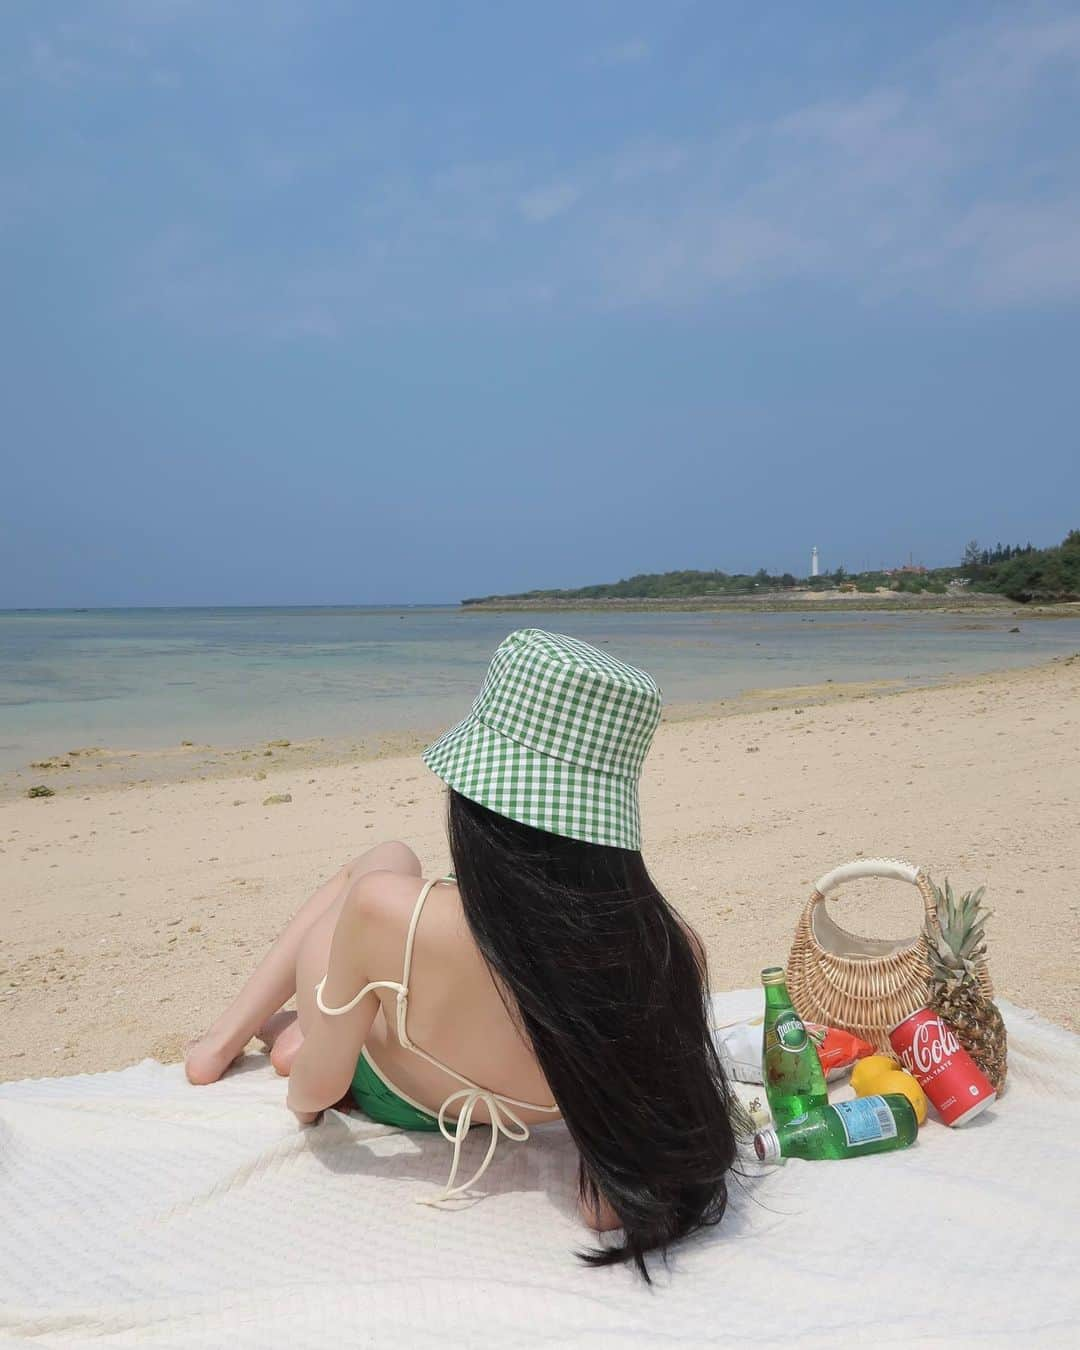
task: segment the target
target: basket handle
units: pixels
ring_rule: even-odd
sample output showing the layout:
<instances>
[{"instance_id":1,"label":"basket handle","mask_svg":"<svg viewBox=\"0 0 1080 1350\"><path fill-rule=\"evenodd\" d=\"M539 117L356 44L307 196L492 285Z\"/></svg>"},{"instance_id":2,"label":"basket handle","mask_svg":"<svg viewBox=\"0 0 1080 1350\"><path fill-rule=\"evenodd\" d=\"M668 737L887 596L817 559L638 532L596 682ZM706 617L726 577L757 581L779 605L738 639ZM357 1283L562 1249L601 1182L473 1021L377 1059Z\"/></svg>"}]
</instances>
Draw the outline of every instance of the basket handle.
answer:
<instances>
[{"instance_id":1,"label":"basket handle","mask_svg":"<svg viewBox=\"0 0 1080 1350\"><path fill-rule=\"evenodd\" d=\"M844 883L857 879L871 877L904 881L916 886L922 897L928 919L933 923L937 920L936 901L929 877L917 866L898 859L872 858L856 860L837 867L822 876L815 884L811 899L818 903Z\"/></svg>"}]
</instances>

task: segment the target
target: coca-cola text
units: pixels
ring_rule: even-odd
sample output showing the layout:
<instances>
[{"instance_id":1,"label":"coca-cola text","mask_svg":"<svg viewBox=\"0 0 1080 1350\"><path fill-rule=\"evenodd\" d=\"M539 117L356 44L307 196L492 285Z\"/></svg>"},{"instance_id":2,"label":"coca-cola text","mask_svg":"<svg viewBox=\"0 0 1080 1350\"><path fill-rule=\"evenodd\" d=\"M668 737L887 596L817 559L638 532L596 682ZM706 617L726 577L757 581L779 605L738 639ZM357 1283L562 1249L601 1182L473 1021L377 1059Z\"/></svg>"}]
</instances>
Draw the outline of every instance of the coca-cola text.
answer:
<instances>
[{"instance_id":1,"label":"coca-cola text","mask_svg":"<svg viewBox=\"0 0 1080 1350\"><path fill-rule=\"evenodd\" d=\"M902 1051L900 1057L905 1067L916 1076L929 1073L944 1060L960 1049L960 1044L954 1032L938 1017L921 1022L915 1029L910 1047Z\"/></svg>"},{"instance_id":2,"label":"coca-cola text","mask_svg":"<svg viewBox=\"0 0 1080 1350\"><path fill-rule=\"evenodd\" d=\"M890 1043L904 1065L918 1081L945 1124L958 1125L970 1120L993 1101L996 1095L990 1084L960 1043L955 1031L928 1006L910 1015L890 1031Z\"/></svg>"}]
</instances>

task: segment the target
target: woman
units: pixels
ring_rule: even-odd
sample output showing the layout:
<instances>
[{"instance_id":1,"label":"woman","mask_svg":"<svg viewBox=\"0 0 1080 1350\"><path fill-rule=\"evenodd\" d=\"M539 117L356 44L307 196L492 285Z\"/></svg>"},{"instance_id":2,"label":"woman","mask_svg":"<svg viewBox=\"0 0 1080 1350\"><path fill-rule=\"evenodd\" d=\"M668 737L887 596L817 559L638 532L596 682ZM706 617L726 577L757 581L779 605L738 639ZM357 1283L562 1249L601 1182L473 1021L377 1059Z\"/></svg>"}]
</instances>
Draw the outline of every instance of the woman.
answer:
<instances>
[{"instance_id":1,"label":"woman","mask_svg":"<svg viewBox=\"0 0 1080 1350\"><path fill-rule=\"evenodd\" d=\"M439 1200L464 1192L484 1173L501 1137L524 1142L530 1125L562 1117L580 1153L579 1186L582 1216L597 1232L622 1228L623 1240L582 1254L595 1265L632 1260L647 1279L645 1255L723 1217L727 1174L735 1155L732 1102L709 1034L705 956L699 939L657 891L641 858L637 781L660 714L660 691L650 676L576 639L529 628L510 634L496 652L470 714L426 750L422 758L449 786L448 834L453 874L421 884L421 864L405 844L383 843L346 866L308 900L218 1023L188 1051L186 1070L193 1083L213 1082L258 1031L278 1072L289 1075L288 1104L303 1124L348 1096L375 1120L414 1129L441 1130L455 1148L450 1178ZM477 1122L491 1127L487 1157L473 1179L456 1185L461 1138ZM296 993L297 1014L277 1011Z\"/></svg>"}]
</instances>

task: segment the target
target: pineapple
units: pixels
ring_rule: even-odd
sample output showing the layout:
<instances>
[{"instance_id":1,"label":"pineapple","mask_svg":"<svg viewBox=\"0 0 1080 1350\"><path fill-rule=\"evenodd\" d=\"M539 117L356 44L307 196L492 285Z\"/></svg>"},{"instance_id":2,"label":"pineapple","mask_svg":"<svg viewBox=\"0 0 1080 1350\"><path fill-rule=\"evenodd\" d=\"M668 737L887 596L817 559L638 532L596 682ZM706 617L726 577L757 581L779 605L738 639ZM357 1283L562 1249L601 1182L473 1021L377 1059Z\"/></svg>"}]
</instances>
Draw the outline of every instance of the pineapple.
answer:
<instances>
[{"instance_id":1,"label":"pineapple","mask_svg":"<svg viewBox=\"0 0 1080 1350\"><path fill-rule=\"evenodd\" d=\"M944 892L934 885L939 925L937 933L927 926L930 972L929 1006L951 1026L964 1049L968 1052L997 1092L1003 1087L1006 1075L1007 1037L1003 1020L988 993L981 987L976 963L985 953L984 921L986 916L979 908L985 887L957 898L946 879Z\"/></svg>"}]
</instances>

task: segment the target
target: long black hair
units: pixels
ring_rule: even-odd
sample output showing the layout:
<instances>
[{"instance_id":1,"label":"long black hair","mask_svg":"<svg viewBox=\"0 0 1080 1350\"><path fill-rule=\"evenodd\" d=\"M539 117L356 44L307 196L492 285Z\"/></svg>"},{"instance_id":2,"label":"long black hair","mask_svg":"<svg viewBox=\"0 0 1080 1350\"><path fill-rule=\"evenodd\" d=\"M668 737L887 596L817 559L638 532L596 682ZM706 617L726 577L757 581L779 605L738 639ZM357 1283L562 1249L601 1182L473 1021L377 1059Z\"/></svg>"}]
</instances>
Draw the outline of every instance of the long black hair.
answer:
<instances>
[{"instance_id":1,"label":"long black hair","mask_svg":"<svg viewBox=\"0 0 1080 1350\"><path fill-rule=\"evenodd\" d=\"M505 1001L528 1037L581 1157L579 1182L582 1199L593 1212L602 1197L621 1222L625 1241L578 1253L594 1266L633 1261L647 1281L646 1255L722 1218L727 1202L726 1175L735 1160L734 1104L709 1030L705 952L698 938L657 890L639 852L583 842L530 827L495 813L450 789L448 812L449 845L467 923Z\"/></svg>"}]
</instances>

